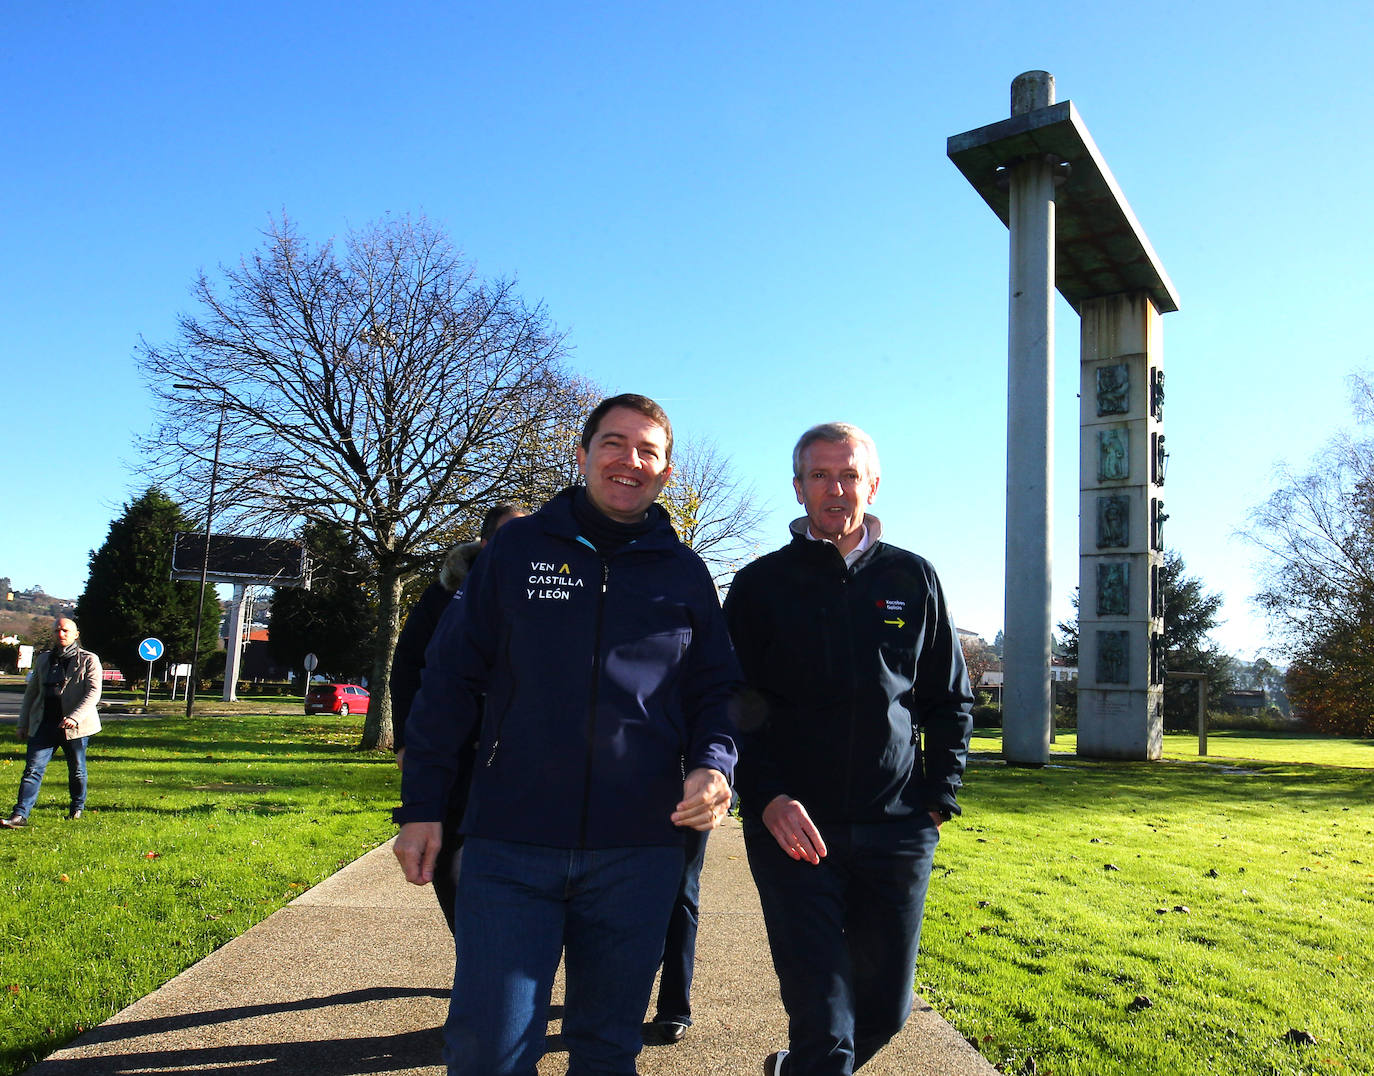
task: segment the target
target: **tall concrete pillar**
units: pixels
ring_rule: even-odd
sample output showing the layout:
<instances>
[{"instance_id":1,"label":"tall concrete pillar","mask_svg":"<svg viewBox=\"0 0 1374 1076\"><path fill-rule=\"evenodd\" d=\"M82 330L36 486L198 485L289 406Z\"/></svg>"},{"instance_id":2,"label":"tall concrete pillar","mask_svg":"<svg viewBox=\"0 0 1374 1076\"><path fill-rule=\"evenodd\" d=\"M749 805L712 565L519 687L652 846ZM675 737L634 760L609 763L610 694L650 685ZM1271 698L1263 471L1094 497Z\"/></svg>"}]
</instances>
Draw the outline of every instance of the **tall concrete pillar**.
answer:
<instances>
[{"instance_id":1,"label":"tall concrete pillar","mask_svg":"<svg viewBox=\"0 0 1374 1076\"><path fill-rule=\"evenodd\" d=\"M1052 510L1055 206L1053 161L1040 154L1008 164L1010 254L1004 639L1003 752L1009 762L1040 765L1048 761L1051 726L1049 667L1051 648ZM1012 115L1024 114L1053 104L1053 77L1038 71L1020 75L1012 85Z\"/></svg>"}]
</instances>

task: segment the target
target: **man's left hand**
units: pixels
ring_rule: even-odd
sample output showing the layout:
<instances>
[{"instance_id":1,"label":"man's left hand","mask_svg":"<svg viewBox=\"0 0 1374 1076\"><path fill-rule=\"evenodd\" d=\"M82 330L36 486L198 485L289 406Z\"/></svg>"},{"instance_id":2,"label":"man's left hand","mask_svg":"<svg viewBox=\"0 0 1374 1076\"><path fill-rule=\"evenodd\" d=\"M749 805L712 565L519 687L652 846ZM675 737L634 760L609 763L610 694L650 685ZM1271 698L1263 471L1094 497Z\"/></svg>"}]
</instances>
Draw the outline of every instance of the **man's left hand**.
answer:
<instances>
[{"instance_id":1,"label":"man's left hand","mask_svg":"<svg viewBox=\"0 0 1374 1076\"><path fill-rule=\"evenodd\" d=\"M731 799L731 791L727 780L722 772L709 768L697 768L690 772L684 781L683 798L671 816L674 825L701 831L708 831L719 826L727 813Z\"/></svg>"}]
</instances>

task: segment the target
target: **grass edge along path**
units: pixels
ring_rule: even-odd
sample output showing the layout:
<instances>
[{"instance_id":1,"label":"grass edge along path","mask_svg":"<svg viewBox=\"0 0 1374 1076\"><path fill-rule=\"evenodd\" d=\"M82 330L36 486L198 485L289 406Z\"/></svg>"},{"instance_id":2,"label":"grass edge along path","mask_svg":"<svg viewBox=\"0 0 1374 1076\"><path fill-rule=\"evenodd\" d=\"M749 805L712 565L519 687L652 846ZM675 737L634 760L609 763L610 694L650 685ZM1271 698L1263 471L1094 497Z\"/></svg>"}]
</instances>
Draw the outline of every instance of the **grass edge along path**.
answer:
<instances>
[{"instance_id":1,"label":"grass edge along path","mask_svg":"<svg viewBox=\"0 0 1374 1076\"><path fill-rule=\"evenodd\" d=\"M396 801L397 771L391 755L356 751L363 718L309 717L293 714L110 718L89 747L90 792L86 816L76 823L66 821L66 765L55 757L28 829L0 834L0 1072L14 1074L159 986L395 833L388 812ZM10 726L0 726L0 795L13 795L22 772L23 751Z\"/></svg>"}]
</instances>

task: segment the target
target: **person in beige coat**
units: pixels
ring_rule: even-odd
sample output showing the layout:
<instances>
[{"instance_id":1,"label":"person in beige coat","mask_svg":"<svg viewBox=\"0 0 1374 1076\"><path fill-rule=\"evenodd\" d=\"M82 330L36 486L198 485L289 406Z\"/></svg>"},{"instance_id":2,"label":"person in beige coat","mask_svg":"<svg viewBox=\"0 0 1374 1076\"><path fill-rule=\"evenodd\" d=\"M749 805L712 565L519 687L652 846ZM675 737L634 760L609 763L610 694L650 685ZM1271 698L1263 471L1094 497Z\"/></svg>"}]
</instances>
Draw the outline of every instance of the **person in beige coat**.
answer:
<instances>
[{"instance_id":1,"label":"person in beige coat","mask_svg":"<svg viewBox=\"0 0 1374 1076\"><path fill-rule=\"evenodd\" d=\"M101 694L102 672L98 656L80 647L77 625L72 619L63 617L54 622L55 645L37 657L21 704L18 721L18 738L27 744L26 761L15 808L9 817L0 819L0 826L11 829L24 827L38 797L47 766L57 748L61 746L68 766L70 801L68 818L80 819L87 797L86 747L88 738L102 729L96 707Z\"/></svg>"}]
</instances>

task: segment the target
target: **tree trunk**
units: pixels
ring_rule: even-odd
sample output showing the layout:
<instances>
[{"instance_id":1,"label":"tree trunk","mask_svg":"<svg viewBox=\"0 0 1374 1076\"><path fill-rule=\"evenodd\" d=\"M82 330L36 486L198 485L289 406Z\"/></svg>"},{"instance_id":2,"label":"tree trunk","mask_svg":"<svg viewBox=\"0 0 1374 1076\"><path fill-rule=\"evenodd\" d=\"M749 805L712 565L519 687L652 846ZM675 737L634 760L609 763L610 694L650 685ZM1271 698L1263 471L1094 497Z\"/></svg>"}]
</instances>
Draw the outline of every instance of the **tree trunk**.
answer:
<instances>
[{"instance_id":1,"label":"tree trunk","mask_svg":"<svg viewBox=\"0 0 1374 1076\"><path fill-rule=\"evenodd\" d=\"M371 703L364 726L360 747L365 750L392 750L394 741L389 684L396 644L400 629L399 612L404 581L394 568L381 568L378 575L378 614L372 678L370 685Z\"/></svg>"}]
</instances>

